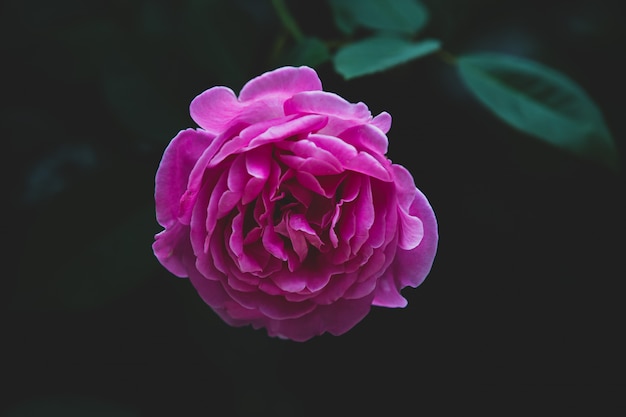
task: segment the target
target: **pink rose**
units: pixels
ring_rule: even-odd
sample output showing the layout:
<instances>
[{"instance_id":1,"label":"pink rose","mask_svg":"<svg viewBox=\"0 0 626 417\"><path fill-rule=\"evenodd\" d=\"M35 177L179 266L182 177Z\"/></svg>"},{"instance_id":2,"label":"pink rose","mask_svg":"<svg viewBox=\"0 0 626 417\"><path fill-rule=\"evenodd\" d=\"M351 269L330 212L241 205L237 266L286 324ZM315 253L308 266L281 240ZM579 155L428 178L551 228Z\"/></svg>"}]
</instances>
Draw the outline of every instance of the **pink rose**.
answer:
<instances>
[{"instance_id":1,"label":"pink rose","mask_svg":"<svg viewBox=\"0 0 626 417\"><path fill-rule=\"evenodd\" d=\"M154 237L153 251L163 266L176 276L189 278L203 300L229 325L266 328L269 335L300 341L328 332L340 336L366 317L371 306L404 307L408 303L399 290L420 285L431 269L439 238L433 210L407 170L386 158L391 117L386 111L373 118L365 103L352 104L332 93L324 92L315 70L307 67L283 67L254 78L243 87L238 98L229 87L214 87L198 95L190 104L190 115L201 128L181 130L166 148L155 178L156 219L165 229Z\"/></svg>"}]
</instances>

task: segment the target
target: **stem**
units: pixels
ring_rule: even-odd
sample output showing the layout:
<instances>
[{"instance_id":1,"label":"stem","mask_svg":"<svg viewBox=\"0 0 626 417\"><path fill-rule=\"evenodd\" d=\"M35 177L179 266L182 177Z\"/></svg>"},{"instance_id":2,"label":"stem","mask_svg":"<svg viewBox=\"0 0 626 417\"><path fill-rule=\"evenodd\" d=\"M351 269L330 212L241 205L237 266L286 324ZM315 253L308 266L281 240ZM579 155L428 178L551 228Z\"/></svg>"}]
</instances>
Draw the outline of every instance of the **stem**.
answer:
<instances>
[{"instance_id":1,"label":"stem","mask_svg":"<svg viewBox=\"0 0 626 417\"><path fill-rule=\"evenodd\" d=\"M290 33L296 41L300 41L304 37L298 25L293 17L290 13L287 8L284 0L272 0L272 3L275 10L283 25Z\"/></svg>"}]
</instances>

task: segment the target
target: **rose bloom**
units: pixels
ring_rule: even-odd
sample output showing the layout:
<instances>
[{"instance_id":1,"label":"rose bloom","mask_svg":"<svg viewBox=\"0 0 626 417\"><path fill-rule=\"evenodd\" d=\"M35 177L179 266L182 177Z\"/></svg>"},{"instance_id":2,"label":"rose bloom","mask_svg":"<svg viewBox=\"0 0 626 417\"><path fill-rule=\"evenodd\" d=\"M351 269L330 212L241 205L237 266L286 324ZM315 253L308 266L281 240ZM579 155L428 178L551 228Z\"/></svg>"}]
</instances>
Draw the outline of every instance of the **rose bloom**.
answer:
<instances>
[{"instance_id":1,"label":"rose bloom","mask_svg":"<svg viewBox=\"0 0 626 417\"><path fill-rule=\"evenodd\" d=\"M166 148L155 179L156 218L164 230L156 235L153 250L160 263L177 277L188 277L203 300L227 323L234 326L250 325L266 329L270 336L302 341L327 332L337 336L350 330L367 315L372 306L403 307L408 303L399 290L420 285L431 269L438 242L437 220L428 201L416 187L410 172L386 158L391 117L386 111L373 118L365 103L350 103L334 93L325 92L315 71L307 67L283 67L249 80L237 97L231 89L219 86L205 91L192 100L189 114L201 128L181 130Z\"/></svg>"}]
</instances>

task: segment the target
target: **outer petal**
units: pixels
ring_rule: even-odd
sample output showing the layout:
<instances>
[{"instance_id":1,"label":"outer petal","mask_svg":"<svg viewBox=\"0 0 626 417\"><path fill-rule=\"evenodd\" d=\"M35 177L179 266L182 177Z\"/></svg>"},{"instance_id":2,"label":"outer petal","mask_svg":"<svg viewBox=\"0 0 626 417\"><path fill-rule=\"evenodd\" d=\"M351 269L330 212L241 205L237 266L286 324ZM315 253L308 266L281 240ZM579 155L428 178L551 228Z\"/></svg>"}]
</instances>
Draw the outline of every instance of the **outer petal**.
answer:
<instances>
[{"instance_id":1,"label":"outer petal","mask_svg":"<svg viewBox=\"0 0 626 417\"><path fill-rule=\"evenodd\" d=\"M155 179L155 192L156 214L157 221L163 226L167 227L175 222L179 210L180 200L185 191L190 173L201 154L209 145L215 136L201 130L188 129L179 132L172 140L165 151L157 171Z\"/></svg>"},{"instance_id":2,"label":"outer petal","mask_svg":"<svg viewBox=\"0 0 626 417\"><path fill-rule=\"evenodd\" d=\"M338 136L355 146L358 149L365 149L376 155L382 156L386 154L388 149L388 138L382 131L372 124L362 124L349 128Z\"/></svg>"},{"instance_id":3,"label":"outer petal","mask_svg":"<svg viewBox=\"0 0 626 417\"><path fill-rule=\"evenodd\" d=\"M322 91L308 91L297 94L285 101L284 108L286 114L296 114L300 113L329 115L337 118L365 122L371 119L371 114L368 108L365 104L360 102L355 104L349 102L336 94Z\"/></svg>"},{"instance_id":4,"label":"outer petal","mask_svg":"<svg viewBox=\"0 0 626 417\"><path fill-rule=\"evenodd\" d=\"M245 84L240 93L239 98L242 101L256 100L266 96L276 95L283 96L290 96L299 92L305 91L318 90L322 89L321 81L314 70L305 66L299 67L283 67L263 74L251 80Z\"/></svg>"},{"instance_id":5,"label":"outer petal","mask_svg":"<svg viewBox=\"0 0 626 417\"><path fill-rule=\"evenodd\" d=\"M404 167L394 164L391 168L394 175L394 180L397 190L399 229L399 245L401 249L409 250L415 248L420 242L424 233L422 222L418 217L409 214L410 206L415 199L418 191L414 184L412 176Z\"/></svg>"},{"instance_id":6,"label":"outer petal","mask_svg":"<svg viewBox=\"0 0 626 417\"><path fill-rule=\"evenodd\" d=\"M422 192L418 190L416 197L408 213L417 217L422 221L424 232L423 237L420 243L415 249L408 251L398 251L393 267L396 271L396 280L402 288L406 286L415 287L421 284L431 269L437 249L439 237L436 218L433 210L427 199Z\"/></svg>"},{"instance_id":7,"label":"outer petal","mask_svg":"<svg viewBox=\"0 0 626 417\"><path fill-rule=\"evenodd\" d=\"M270 321L266 324L268 333L271 336L290 339L296 341L303 342L321 334L328 332L337 337L351 329L365 317L369 313L371 305L371 297L365 297L365 298L352 300L340 299L331 304L320 306L310 313L297 319L277 320Z\"/></svg>"},{"instance_id":8,"label":"outer petal","mask_svg":"<svg viewBox=\"0 0 626 417\"><path fill-rule=\"evenodd\" d=\"M375 292L374 305L386 307L405 307L406 301L400 294L400 290L407 286L416 287L422 283L431 270L438 244L438 231L436 219L433 210L425 196L418 190L414 200L409 210L409 214L420 219L423 226L423 237L418 246L411 250L398 249L393 262L381 278Z\"/></svg>"},{"instance_id":9,"label":"outer petal","mask_svg":"<svg viewBox=\"0 0 626 417\"><path fill-rule=\"evenodd\" d=\"M382 132L386 134L390 130L392 119L390 114L386 112L382 112L374 118L371 122L371 124L375 126L381 130Z\"/></svg>"},{"instance_id":10,"label":"outer petal","mask_svg":"<svg viewBox=\"0 0 626 417\"><path fill-rule=\"evenodd\" d=\"M155 236L155 240L152 246L155 256L164 267L173 274L179 277L188 277L187 269L182 260L186 257L193 257L193 251L189 242L189 227L177 223L172 227L161 232Z\"/></svg>"},{"instance_id":11,"label":"outer petal","mask_svg":"<svg viewBox=\"0 0 626 417\"><path fill-rule=\"evenodd\" d=\"M239 115L244 106L240 103L232 90L226 87L218 86L207 90L195 97L190 104L190 114L193 120L200 126L206 130L216 135L223 131L233 119Z\"/></svg>"}]
</instances>

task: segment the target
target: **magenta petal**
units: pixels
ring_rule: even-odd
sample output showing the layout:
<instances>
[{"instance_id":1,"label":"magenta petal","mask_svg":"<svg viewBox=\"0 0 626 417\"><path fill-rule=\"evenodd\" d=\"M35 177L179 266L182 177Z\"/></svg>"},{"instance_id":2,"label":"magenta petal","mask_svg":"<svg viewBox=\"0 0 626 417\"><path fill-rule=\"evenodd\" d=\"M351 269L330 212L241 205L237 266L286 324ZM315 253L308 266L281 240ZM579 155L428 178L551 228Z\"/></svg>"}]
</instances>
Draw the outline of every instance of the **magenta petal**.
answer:
<instances>
[{"instance_id":1,"label":"magenta petal","mask_svg":"<svg viewBox=\"0 0 626 417\"><path fill-rule=\"evenodd\" d=\"M262 242L267 251L275 257L283 261L287 261L287 255L285 249L283 240L280 237L274 230L273 227L268 227L264 229L262 237Z\"/></svg>"},{"instance_id":2,"label":"magenta petal","mask_svg":"<svg viewBox=\"0 0 626 417\"><path fill-rule=\"evenodd\" d=\"M437 249L438 241L438 230L435 215L430 204L424 195L418 190L416 197L410 208L409 214L415 216L421 220L423 227L423 236L418 246L411 250L407 251L399 250L394 263L394 268L396 272L396 280L402 287L407 286L416 287L421 284L431 269Z\"/></svg>"},{"instance_id":3,"label":"magenta petal","mask_svg":"<svg viewBox=\"0 0 626 417\"><path fill-rule=\"evenodd\" d=\"M369 236L369 231L375 219L375 214L372 197L373 198L371 186L369 181L363 181L362 188L358 199L355 200L354 207L354 215L356 219L356 228L354 236L350 242L352 248L352 252L356 253L367 240Z\"/></svg>"},{"instance_id":4,"label":"magenta petal","mask_svg":"<svg viewBox=\"0 0 626 417\"><path fill-rule=\"evenodd\" d=\"M408 170L402 166L396 164L392 164L391 167L397 192L397 200L400 207L407 212L408 212L411 205L416 197L417 190L412 176Z\"/></svg>"},{"instance_id":5,"label":"magenta petal","mask_svg":"<svg viewBox=\"0 0 626 417\"><path fill-rule=\"evenodd\" d=\"M388 149L388 138L380 129L370 124L362 124L350 128L340 134L340 137L360 150L368 150L377 155L382 156L386 154Z\"/></svg>"},{"instance_id":6,"label":"magenta petal","mask_svg":"<svg viewBox=\"0 0 626 417\"><path fill-rule=\"evenodd\" d=\"M186 257L194 255L189 242L189 227L178 223L173 226L159 233L155 236L155 240L152 246L155 256L164 267L173 274L179 277L187 277L188 273L186 267L182 261Z\"/></svg>"},{"instance_id":7,"label":"magenta petal","mask_svg":"<svg viewBox=\"0 0 626 417\"><path fill-rule=\"evenodd\" d=\"M389 131L391 127L392 119L390 114L386 112L383 112L372 119L371 124L375 126L379 129L385 134Z\"/></svg>"},{"instance_id":8,"label":"magenta petal","mask_svg":"<svg viewBox=\"0 0 626 417\"><path fill-rule=\"evenodd\" d=\"M368 153L364 152L360 152L352 159L344 164L345 168L354 172L358 172L377 179L387 182L391 180L391 176L385 165Z\"/></svg>"},{"instance_id":9,"label":"magenta petal","mask_svg":"<svg viewBox=\"0 0 626 417\"><path fill-rule=\"evenodd\" d=\"M190 261L187 261L189 272L189 277L192 284L205 303L215 309L220 308L227 304L231 299L223 288L223 286L221 282L217 280L211 280L207 279L190 264Z\"/></svg>"},{"instance_id":10,"label":"magenta petal","mask_svg":"<svg viewBox=\"0 0 626 417\"><path fill-rule=\"evenodd\" d=\"M234 118L238 116L243 107L231 89L222 86L209 89L200 94L193 99L190 105L190 113L193 120L201 127L211 133L218 134L222 132Z\"/></svg>"},{"instance_id":11,"label":"magenta petal","mask_svg":"<svg viewBox=\"0 0 626 417\"><path fill-rule=\"evenodd\" d=\"M310 115L286 121L281 124L271 126L256 136L250 138L246 131L241 132L240 136L231 141L227 142L212 159L209 166L215 166L231 155L248 151L267 144L280 141L290 137L296 136L301 133L306 133L312 130L315 130L325 125L327 121L326 116L313 115Z\"/></svg>"},{"instance_id":12,"label":"magenta petal","mask_svg":"<svg viewBox=\"0 0 626 417\"><path fill-rule=\"evenodd\" d=\"M373 305L391 308L404 308L409 302L401 295L399 290L390 276L392 271L388 271L384 276L380 278L375 293L375 297L373 301Z\"/></svg>"},{"instance_id":13,"label":"magenta petal","mask_svg":"<svg viewBox=\"0 0 626 417\"><path fill-rule=\"evenodd\" d=\"M247 173L256 178L266 180L269 176L271 168L272 157L270 148L261 149L257 149L246 153L245 164Z\"/></svg>"},{"instance_id":14,"label":"magenta petal","mask_svg":"<svg viewBox=\"0 0 626 417\"><path fill-rule=\"evenodd\" d=\"M229 189L235 192L240 193L242 192L249 177L248 176L245 167L246 163L245 159L245 155L239 155L235 157L228 171L227 185Z\"/></svg>"},{"instance_id":15,"label":"magenta petal","mask_svg":"<svg viewBox=\"0 0 626 417\"><path fill-rule=\"evenodd\" d=\"M235 256L234 261L238 266L240 272L245 273L262 271L262 268L258 261L245 250L244 249L243 224L243 215L239 213L232 219L231 232L229 242L229 246Z\"/></svg>"},{"instance_id":16,"label":"magenta petal","mask_svg":"<svg viewBox=\"0 0 626 417\"><path fill-rule=\"evenodd\" d=\"M308 251L308 245L306 240L303 234L295 230L288 224L286 228L289 239L290 239L291 245L295 253L297 254L299 262L301 262L306 258ZM290 267L290 269L295 269L295 267Z\"/></svg>"},{"instance_id":17,"label":"magenta petal","mask_svg":"<svg viewBox=\"0 0 626 417\"><path fill-rule=\"evenodd\" d=\"M431 270L438 244L438 235L436 219L429 202L419 190L409 212L409 213L422 221L424 233L418 246L410 250L397 250L393 262L382 277L380 278L373 304L388 307L403 307L402 303L396 305L399 301L399 291L406 286L417 287L422 283ZM394 294L394 287L398 294Z\"/></svg>"},{"instance_id":18,"label":"magenta petal","mask_svg":"<svg viewBox=\"0 0 626 417\"><path fill-rule=\"evenodd\" d=\"M223 217L226 213L220 212L219 207L222 197L227 191L227 172L223 172L220 176L214 188L211 192L206 210L206 222L204 231L213 231L219 218ZM200 227L200 224L194 224L192 215L192 228Z\"/></svg>"},{"instance_id":19,"label":"magenta petal","mask_svg":"<svg viewBox=\"0 0 626 417\"><path fill-rule=\"evenodd\" d=\"M341 119L354 120L365 122L371 118L371 114L367 106L363 103L352 104L341 97L332 93L321 91L308 91L297 94L285 101L284 108L286 114L297 114L301 113L312 114L322 114L327 115Z\"/></svg>"},{"instance_id":20,"label":"magenta petal","mask_svg":"<svg viewBox=\"0 0 626 417\"><path fill-rule=\"evenodd\" d=\"M313 302L307 301L296 303L287 301L281 296L270 296L260 293L243 293L234 291L229 288L225 288L231 297L245 307L252 308L256 308L270 319L281 320L299 318L314 310L316 306Z\"/></svg>"},{"instance_id":21,"label":"magenta petal","mask_svg":"<svg viewBox=\"0 0 626 417\"><path fill-rule=\"evenodd\" d=\"M196 201L199 192L207 178L207 171L212 158L220 147L232 137L233 133L242 129L238 124L230 127L224 132L213 139L208 147L204 150L191 170L187 184L187 188L180 200L180 208L178 214L178 221L184 224L189 224L193 207ZM209 176L209 183L212 179Z\"/></svg>"},{"instance_id":22,"label":"magenta petal","mask_svg":"<svg viewBox=\"0 0 626 417\"><path fill-rule=\"evenodd\" d=\"M268 335L277 337L290 339L296 341L303 342L326 332L336 336L343 334L354 327L358 323L369 313L371 306L371 297L361 299L353 300L340 299L331 304L319 306L313 311L306 315L297 319L291 320L281 320L269 321L267 324Z\"/></svg>"},{"instance_id":23,"label":"magenta petal","mask_svg":"<svg viewBox=\"0 0 626 417\"><path fill-rule=\"evenodd\" d=\"M305 289L307 281L303 274L295 273L288 271L283 270L278 272L271 276L271 280L275 283L277 287L284 291L288 292L293 293L299 292Z\"/></svg>"},{"instance_id":24,"label":"magenta petal","mask_svg":"<svg viewBox=\"0 0 626 417\"><path fill-rule=\"evenodd\" d=\"M202 153L209 145L215 136L200 130L188 129L180 132L174 137L166 149L163 156L156 174L155 187L156 219L162 226L166 227L176 221L180 207L180 201L186 189L188 178L194 166Z\"/></svg>"},{"instance_id":25,"label":"magenta petal","mask_svg":"<svg viewBox=\"0 0 626 417\"><path fill-rule=\"evenodd\" d=\"M412 249L419 245L423 237L424 233L422 222L418 217L412 216L400 209L398 209L398 215L399 235L398 244L401 249L408 250Z\"/></svg>"},{"instance_id":26,"label":"magenta petal","mask_svg":"<svg viewBox=\"0 0 626 417\"><path fill-rule=\"evenodd\" d=\"M270 180L272 174L276 177L280 168L276 167L276 162L272 160L271 153L272 149L268 147L261 147L246 153L246 170L250 177L245 186L242 198L242 204L248 204L258 197L263 190L273 186Z\"/></svg>"},{"instance_id":27,"label":"magenta petal","mask_svg":"<svg viewBox=\"0 0 626 417\"><path fill-rule=\"evenodd\" d=\"M307 137L307 140L315 144L319 148L324 150L333 155L335 159L341 163L345 163L355 158L358 152L355 147L341 139L334 136L318 134L312 134Z\"/></svg>"},{"instance_id":28,"label":"magenta petal","mask_svg":"<svg viewBox=\"0 0 626 417\"><path fill-rule=\"evenodd\" d=\"M283 67L263 74L251 80L243 86L239 95L240 100L244 101L255 100L271 95L288 96L304 91L321 90L322 86L316 72L308 67L303 66L299 67Z\"/></svg>"}]
</instances>

